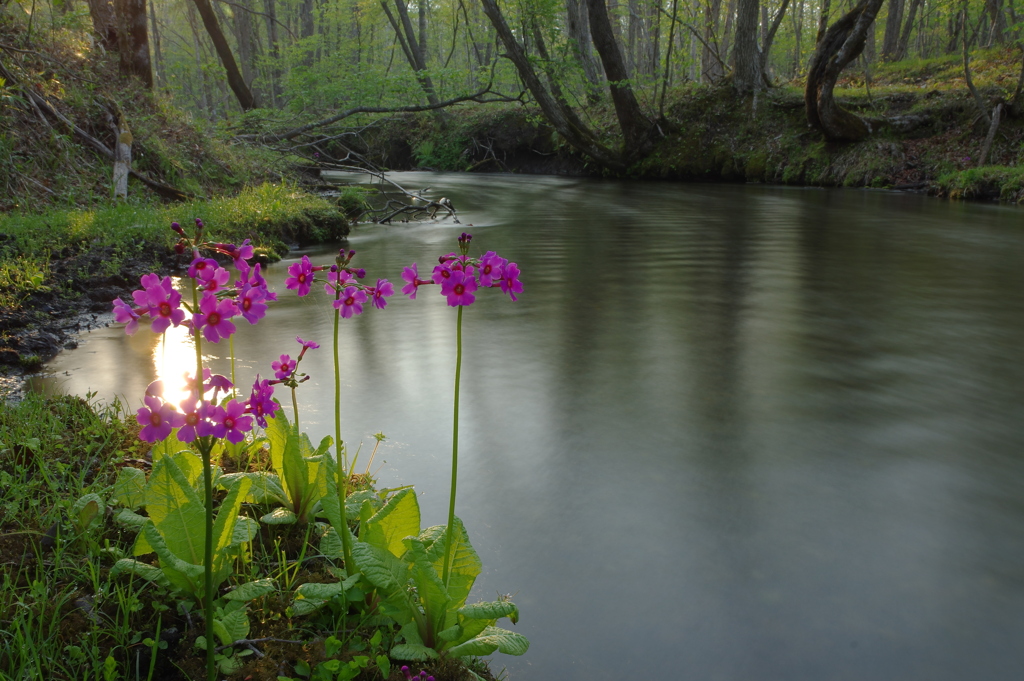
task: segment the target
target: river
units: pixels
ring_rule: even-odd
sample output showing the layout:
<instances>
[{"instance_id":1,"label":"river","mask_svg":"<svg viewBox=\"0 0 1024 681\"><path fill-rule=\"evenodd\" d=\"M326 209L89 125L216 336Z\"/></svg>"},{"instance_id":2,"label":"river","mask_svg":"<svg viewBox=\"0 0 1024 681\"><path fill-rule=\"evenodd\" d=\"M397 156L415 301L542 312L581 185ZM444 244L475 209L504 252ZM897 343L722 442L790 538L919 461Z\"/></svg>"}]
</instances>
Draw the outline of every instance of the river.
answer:
<instances>
[{"instance_id":1,"label":"river","mask_svg":"<svg viewBox=\"0 0 1024 681\"><path fill-rule=\"evenodd\" d=\"M400 173L398 182L452 199L463 221L359 226L347 242L370 275L399 282L402 267L417 261L422 274L468 230L475 253L491 249L520 264L525 290L517 303L491 290L465 311L459 510L485 566L474 593L484 601L511 592L523 615L515 628L533 644L524 658L494 657L495 670L507 665L512 681L605 681L672 679L767 681L1020 679L1024 658L1024 215L1017 207L963 204L888 192L636 183L541 177ZM388 307L343 322L344 437L364 441L363 462L378 430L388 435L373 465L381 485L416 484L427 524L444 523L447 505L456 314L432 286L412 302L397 294ZM284 269L302 255L328 263L338 246L296 252L267 272L281 299L261 325L241 328L235 342L239 383L246 384L281 353L297 353L296 335L323 343L301 365L314 378L298 389L303 425L316 439L333 433L330 302L320 290L301 300L283 288ZM80 349L59 355L36 388L125 399L136 408L149 381L181 372L192 354L183 336L170 334L166 346L146 330L130 338L114 326L84 335ZM208 347L215 366L226 371L227 345Z\"/></svg>"}]
</instances>

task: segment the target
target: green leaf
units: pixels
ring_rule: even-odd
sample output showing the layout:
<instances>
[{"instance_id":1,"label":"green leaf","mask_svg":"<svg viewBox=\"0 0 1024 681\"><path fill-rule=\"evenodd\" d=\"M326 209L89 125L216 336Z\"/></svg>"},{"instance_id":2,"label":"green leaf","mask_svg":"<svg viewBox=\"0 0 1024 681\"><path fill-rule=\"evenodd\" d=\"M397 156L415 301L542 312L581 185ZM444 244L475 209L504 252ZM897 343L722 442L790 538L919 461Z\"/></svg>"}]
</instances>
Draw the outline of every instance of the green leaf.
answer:
<instances>
[{"instance_id":1,"label":"green leaf","mask_svg":"<svg viewBox=\"0 0 1024 681\"><path fill-rule=\"evenodd\" d=\"M384 506L365 523L361 535L361 540L387 550L397 557L401 557L405 552L406 548L403 540L407 537L416 537L420 531L420 512L415 491L407 488L400 491L391 497Z\"/></svg>"},{"instance_id":2,"label":"green leaf","mask_svg":"<svg viewBox=\"0 0 1024 681\"><path fill-rule=\"evenodd\" d=\"M140 515L126 508L122 508L119 512L114 515L114 520L119 524L131 527L140 528L145 525L146 522L149 522L149 518Z\"/></svg>"},{"instance_id":3,"label":"green leaf","mask_svg":"<svg viewBox=\"0 0 1024 681\"><path fill-rule=\"evenodd\" d=\"M247 479L243 479L233 487L221 504L218 510L213 529L213 544L214 556L221 558L225 549L233 543L234 529L243 498L248 494L252 482Z\"/></svg>"},{"instance_id":4,"label":"green leaf","mask_svg":"<svg viewBox=\"0 0 1024 681\"><path fill-rule=\"evenodd\" d=\"M529 641L522 635L495 627L487 627L479 636L459 645L448 649L445 653L453 657L478 656L484 656L499 652L511 655L523 655L529 649Z\"/></svg>"},{"instance_id":5,"label":"green leaf","mask_svg":"<svg viewBox=\"0 0 1024 681\"><path fill-rule=\"evenodd\" d=\"M159 529L171 552L194 564L202 563L203 540L205 533L205 511L203 503L176 461L177 456L165 456L155 464L146 489L146 509L153 522Z\"/></svg>"},{"instance_id":6,"label":"green leaf","mask_svg":"<svg viewBox=\"0 0 1024 681\"><path fill-rule=\"evenodd\" d=\"M233 533L231 544L235 545L247 543L256 537L259 531L259 523L254 519L243 516L238 516Z\"/></svg>"},{"instance_id":7,"label":"green leaf","mask_svg":"<svg viewBox=\"0 0 1024 681\"><path fill-rule=\"evenodd\" d=\"M102 498L98 494L92 493L84 495L76 501L71 510L71 515L76 528L79 532L83 532L105 511L105 505Z\"/></svg>"},{"instance_id":8,"label":"green leaf","mask_svg":"<svg viewBox=\"0 0 1024 681\"><path fill-rule=\"evenodd\" d=\"M214 620L215 630L223 645L228 645L237 641L247 638L250 628L250 624L245 609L241 609L234 611ZM219 630L217 625L220 625Z\"/></svg>"},{"instance_id":9,"label":"green leaf","mask_svg":"<svg viewBox=\"0 0 1024 681\"><path fill-rule=\"evenodd\" d=\"M407 560L411 557L413 565L411 574L417 588L417 594L427 620L429 631L435 633L458 623L456 613L449 614L449 606L451 599L435 567L430 561L425 547L418 539L409 537L404 541L408 551Z\"/></svg>"},{"instance_id":10,"label":"green leaf","mask_svg":"<svg viewBox=\"0 0 1024 681\"><path fill-rule=\"evenodd\" d=\"M382 678L386 679L390 678L391 666L389 658L385 655L376 655L376 664L381 673Z\"/></svg>"},{"instance_id":11,"label":"green leaf","mask_svg":"<svg viewBox=\"0 0 1024 681\"><path fill-rule=\"evenodd\" d=\"M182 451L188 451L189 445L180 441L177 437L177 430L174 430L168 437L161 441L156 442L150 449L151 459L155 466L164 456L177 454Z\"/></svg>"},{"instance_id":12,"label":"green leaf","mask_svg":"<svg viewBox=\"0 0 1024 681\"><path fill-rule=\"evenodd\" d=\"M230 591L223 596L226 600L233 601L243 601L248 602L267 595L276 591L277 587L275 581L270 578L267 578L245 583Z\"/></svg>"},{"instance_id":13,"label":"green leaf","mask_svg":"<svg viewBox=\"0 0 1024 681\"><path fill-rule=\"evenodd\" d=\"M252 482L249 494L243 503L278 503L283 504L287 503L287 498L276 474L263 471L249 473L234 473L221 476L219 483L227 489L241 478L249 478Z\"/></svg>"},{"instance_id":14,"label":"green leaf","mask_svg":"<svg viewBox=\"0 0 1024 681\"><path fill-rule=\"evenodd\" d=\"M154 566L131 559L125 558L117 561L111 569L108 576L112 579L123 573L129 573L151 582L155 583L166 588L170 586L169 582L161 569Z\"/></svg>"},{"instance_id":15,"label":"green leaf","mask_svg":"<svg viewBox=\"0 0 1024 681\"><path fill-rule=\"evenodd\" d=\"M390 657L401 660L418 661L424 661L430 659L439 659L439 654L433 649L421 644L416 644L404 643L393 646L389 653Z\"/></svg>"},{"instance_id":16,"label":"green leaf","mask_svg":"<svg viewBox=\"0 0 1024 681\"><path fill-rule=\"evenodd\" d=\"M157 554L161 563L161 568L171 584L178 589L194 596L198 599L201 598L203 586L204 570L202 564L195 564L182 559L173 552L165 541L163 536L152 522L143 528L143 534L148 543ZM168 461L170 457L166 457L161 461Z\"/></svg>"},{"instance_id":17,"label":"green leaf","mask_svg":"<svg viewBox=\"0 0 1024 681\"><path fill-rule=\"evenodd\" d=\"M271 525L284 524L293 524L297 522L297 515L291 510L283 507L279 507L261 517L260 521L265 524Z\"/></svg>"},{"instance_id":18,"label":"green leaf","mask_svg":"<svg viewBox=\"0 0 1024 681\"><path fill-rule=\"evenodd\" d=\"M453 537L453 548L451 552L451 562L449 568L448 594L451 598L451 609L456 610L464 605L477 578L482 570L482 562L470 543L467 532L461 520L456 516ZM444 548L446 536L445 526L438 525L428 528L418 537L427 547L428 557L432 560L437 573L441 574L443 570ZM453 619L447 622L447 626L453 625L456 621Z\"/></svg>"},{"instance_id":19,"label":"green leaf","mask_svg":"<svg viewBox=\"0 0 1024 681\"><path fill-rule=\"evenodd\" d=\"M145 495L146 477L144 471L131 467L122 467L114 484L114 496L117 504L133 511L145 504Z\"/></svg>"},{"instance_id":20,"label":"green leaf","mask_svg":"<svg viewBox=\"0 0 1024 681\"><path fill-rule=\"evenodd\" d=\"M514 618L513 622L518 619L519 610L512 601L495 601L493 602L482 602L466 605L459 610L459 614L466 618L477 619L491 619L496 620L505 617Z\"/></svg>"}]
</instances>

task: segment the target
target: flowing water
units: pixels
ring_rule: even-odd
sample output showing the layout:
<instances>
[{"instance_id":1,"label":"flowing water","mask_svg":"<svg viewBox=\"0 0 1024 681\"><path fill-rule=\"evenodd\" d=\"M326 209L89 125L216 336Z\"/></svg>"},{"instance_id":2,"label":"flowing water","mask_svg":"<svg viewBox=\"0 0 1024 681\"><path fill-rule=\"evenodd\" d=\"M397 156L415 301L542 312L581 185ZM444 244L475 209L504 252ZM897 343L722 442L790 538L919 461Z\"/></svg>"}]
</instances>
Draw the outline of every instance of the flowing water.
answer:
<instances>
[{"instance_id":1,"label":"flowing water","mask_svg":"<svg viewBox=\"0 0 1024 681\"><path fill-rule=\"evenodd\" d=\"M541 681L668 679L791 681L1020 679L1024 660L1024 213L1015 208L948 203L915 195L761 187L641 184L553 178L402 173L402 185L452 199L464 222L358 227L347 243L370 274L398 280L402 267L416 261L426 272L464 229L474 234L474 250L494 250L519 263L526 289L517 304L490 290L465 312L459 513L485 565L475 593L483 600L514 592L532 648L524 658L495 657L514 679ZM433 287L343 323L344 437L364 441L363 462L378 430L388 436L373 465L381 485L416 484L427 524L444 523L448 489L456 314ZM284 270L302 251L268 271L281 300L259 326L242 328L235 343L239 384L247 384L281 353L296 354L295 335L324 344L302 363L314 378L299 389L302 424L316 439L332 432L331 307L321 290L301 300L283 289ZM39 389L124 396L135 407L154 376L177 377L194 356L181 335L161 341L145 330L130 338L113 326L87 335L80 349L60 356ZM226 372L227 345L207 346L217 368ZM306 251L315 261L330 262L335 247Z\"/></svg>"}]
</instances>

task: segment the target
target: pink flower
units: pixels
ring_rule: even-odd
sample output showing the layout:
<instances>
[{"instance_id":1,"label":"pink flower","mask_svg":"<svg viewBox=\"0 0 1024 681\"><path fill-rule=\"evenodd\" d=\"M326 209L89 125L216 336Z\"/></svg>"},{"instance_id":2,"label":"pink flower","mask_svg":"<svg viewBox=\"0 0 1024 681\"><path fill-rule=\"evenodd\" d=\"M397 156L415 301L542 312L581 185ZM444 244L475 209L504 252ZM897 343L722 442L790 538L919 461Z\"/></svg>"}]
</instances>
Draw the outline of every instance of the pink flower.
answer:
<instances>
[{"instance_id":1,"label":"pink flower","mask_svg":"<svg viewBox=\"0 0 1024 681\"><path fill-rule=\"evenodd\" d=\"M307 349L317 349L321 346L317 342L313 341L305 341L297 336L296 340L302 347L301 354L304 354Z\"/></svg>"},{"instance_id":2,"label":"pink flower","mask_svg":"<svg viewBox=\"0 0 1024 681\"><path fill-rule=\"evenodd\" d=\"M276 411L280 409L280 405L273 401L273 389L268 380L261 380L259 375L257 375L249 400L245 403L247 412L253 415L257 424L264 428L268 425L266 419L267 415L273 418Z\"/></svg>"},{"instance_id":3,"label":"pink flower","mask_svg":"<svg viewBox=\"0 0 1024 681\"><path fill-rule=\"evenodd\" d=\"M291 359L289 355L285 354L280 356L280 359L273 361L271 367L275 372L275 378L279 380L283 380L288 378L293 373L297 367L297 362Z\"/></svg>"},{"instance_id":4,"label":"pink flower","mask_svg":"<svg viewBox=\"0 0 1024 681\"><path fill-rule=\"evenodd\" d=\"M126 323L125 331L127 335L132 335L138 330L138 323L140 316L132 307L117 297L113 302L113 314L117 323Z\"/></svg>"},{"instance_id":5,"label":"pink flower","mask_svg":"<svg viewBox=\"0 0 1024 681\"><path fill-rule=\"evenodd\" d=\"M502 276L502 270L507 261L492 251L488 251L483 257L480 262L479 285L486 288L491 286L495 280L500 280Z\"/></svg>"},{"instance_id":6,"label":"pink flower","mask_svg":"<svg viewBox=\"0 0 1024 681\"><path fill-rule=\"evenodd\" d=\"M200 302L199 311L193 318L193 327L195 331L202 329L203 335L209 342L216 343L223 338L227 338L236 332L236 327L229 319L238 314L238 308L232 300L228 299L218 301L216 295L210 292L205 292Z\"/></svg>"},{"instance_id":7,"label":"pink flower","mask_svg":"<svg viewBox=\"0 0 1024 681\"><path fill-rule=\"evenodd\" d=\"M518 278L520 271L515 263L508 263L504 268L500 284L501 290L509 295L512 301L517 301L515 294L523 292L523 284Z\"/></svg>"},{"instance_id":8,"label":"pink flower","mask_svg":"<svg viewBox=\"0 0 1024 681\"><path fill-rule=\"evenodd\" d=\"M236 303L241 315L252 325L255 324L266 315L268 307L263 301L266 299L267 292L264 288L255 287L249 284L244 284L240 290Z\"/></svg>"},{"instance_id":9,"label":"pink flower","mask_svg":"<svg viewBox=\"0 0 1024 681\"><path fill-rule=\"evenodd\" d=\"M418 287L422 285L432 283L418 279L418 267L415 262L411 267L405 267L401 275L403 280L408 283L403 287L401 292L412 299L416 298Z\"/></svg>"},{"instance_id":10,"label":"pink flower","mask_svg":"<svg viewBox=\"0 0 1024 681\"><path fill-rule=\"evenodd\" d=\"M369 289L372 296L371 303L378 309L384 309L387 304L386 298L394 294L394 287L387 279L377 279L376 286Z\"/></svg>"},{"instance_id":11,"label":"pink flower","mask_svg":"<svg viewBox=\"0 0 1024 681\"><path fill-rule=\"evenodd\" d=\"M287 290L297 290L298 296L302 297L309 293L313 281L315 268L312 266L308 257L304 255L300 262L294 263L290 266L287 271L289 275L285 282Z\"/></svg>"},{"instance_id":12,"label":"pink flower","mask_svg":"<svg viewBox=\"0 0 1024 681\"><path fill-rule=\"evenodd\" d=\"M475 297L473 293L478 287L475 278L470 274L457 270L453 270L449 278L441 284L441 293L446 296L448 305L453 307L469 305L475 301Z\"/></svg>"},{"instance_id":13,"label":"pink flower","mask_svg":"<svg viewBox=\"0 0 1024 681\"><path fill-rule=\"evenodd\" d=\"M327 282L324 286L325 293L334 294L336 290L343 288L345 284L353 279L352 274L346 270L342 269L329 272L327 278Z\"/></svg>"},{"instance_id":14,"label":"pink flower","mask_svg":"<svg viewBox=\"0 0 1024 681\"><path fill-rule=\"evenodd\" d=\"M366 302L367 296L365 292L354 286L350 286L345 288L338 300L333 301L334 307L339 310L342 317L347 319L359 314L362 312L362 303Z\"/></svg>"},{"instance_id":15,"label":"pink flower","mask_svg":"<svg viewBox=\"0 0 1024 681\"><path fill-rule=\"evenodd\" d=\"M179 406L182 412L183 422L177 434L179 440L186 443L191 443L199 436L197 428L202 420L202 412L203 404L198 403L197 397L194 394L181 402Z\"/></svg>"},{"instance_id":16,"label":"pink flower","mask_svg":"<svg viewBox=\"0 0 1024 681\"><path fill-rule=\"evenodd\" d=\"M180 308L181 296L174 288L170 277L165 277L161 280L157 275L151 274L141 278L146 287L144 291L133 291L133 297L140 306L148 307L148 312L153 320L151 328L154 333L162 333L171 325L177 326L185 320L185 311Z\"/></svg>"},{"instance_id":17,"label":"pink flower","mask_svg":"<svg viewBox=\"0 0 1024 681\"><path fill-rule=\"evenodd\" d=\"M205 259L197 255L191 264L188 270L189 277L202 281L205 281L212 276L219 267L216 261L212 259Z\"/></svg>"},{"instance_id":18,"label":"pink flower","mask_svg":"<svg viewBox=\"0 0 1024 681\"><path fill-rule=\"evenodd\" d=\"M232 398L224 408L214 406L207 410L206 416L211 423L210 434L218 438L226 438L229 442L238 443L245 439L245 433L252 430L253 417L245 414L245 405Z\"/></svg>"},{"instance_id":19,"label":"pink flower","mask_svg":"<svg viewBox=\"0 0 1024 681\"><path fill-rule=\"evenodd\" d=\"M185 419L173 407L155 395L148 394L143 398L146 406L137 410L137 422L143 426L139 434L140 439L152 443L166 439L170 434L173 428L183 425Z\"/></svg>"}]
</instances>

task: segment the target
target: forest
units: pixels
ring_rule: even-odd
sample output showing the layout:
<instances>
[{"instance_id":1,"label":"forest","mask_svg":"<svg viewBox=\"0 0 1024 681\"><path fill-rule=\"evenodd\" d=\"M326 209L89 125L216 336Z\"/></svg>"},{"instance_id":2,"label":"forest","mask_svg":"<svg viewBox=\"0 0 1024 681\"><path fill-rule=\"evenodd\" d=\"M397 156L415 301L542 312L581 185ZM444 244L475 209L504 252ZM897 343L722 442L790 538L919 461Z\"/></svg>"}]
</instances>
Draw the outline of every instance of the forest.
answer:
<instances>
[{"instance_id":1,"label":"forest","mask_svg":"<svg viewBox=\"0 0 1024 681\"><path fill-rule=\"evenodd\" d=\"M73 107L76 63L99 59L108 65L77 99L116 80L133 83L135 95L106 97L91 142L75 132L76 139L112 159L117 149L109 119L132 130L131 98L142 92L217 132L222 139L273 152L291 168L296 160L318 166L546 172L646 177L931 188L942 193L1015 198L1020 184L1009 170L980 180L945 175L987 165L1016 166L1022 78L1017 10L1011 1L880 0L649 2L638 0L526 2L311 0L5 0L0 10L11 44L3 45L4 107L30 124L53 122L46 96ZM894 140L912 140L882 165L854 143L870 137L889 150ZM65 40L64 61L34 60L39 48ZM173 199L181 188L157 186L170 169L152 168L150 188ZM916 141L928 138L955 155L931 160Z\"/></svg>"}]
</instances>

